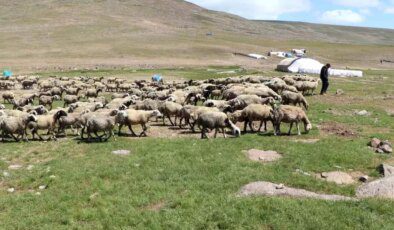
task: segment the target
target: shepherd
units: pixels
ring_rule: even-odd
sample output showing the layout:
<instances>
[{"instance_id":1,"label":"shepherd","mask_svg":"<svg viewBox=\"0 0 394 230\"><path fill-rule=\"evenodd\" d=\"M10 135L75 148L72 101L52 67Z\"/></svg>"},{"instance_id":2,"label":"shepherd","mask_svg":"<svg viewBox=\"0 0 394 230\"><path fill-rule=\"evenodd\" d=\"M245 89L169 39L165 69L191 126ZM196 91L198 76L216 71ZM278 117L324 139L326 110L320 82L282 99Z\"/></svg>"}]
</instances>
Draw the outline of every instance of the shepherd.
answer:
<instances>
[{"instance_id":1,"label":"shepherd","mask_svg":"<svg viewBox=\"0 0 394 230\"><path fill-rule=\"evenodd\" d=\"M326 65L322 67L320 74L320 78L322 82L322 87L320 95L322 95L326 94L329 86L329 79L328 81L329 74L329 70L331 67L331 65L330 64L326 64Z\"/></svg>"}]
</instances>

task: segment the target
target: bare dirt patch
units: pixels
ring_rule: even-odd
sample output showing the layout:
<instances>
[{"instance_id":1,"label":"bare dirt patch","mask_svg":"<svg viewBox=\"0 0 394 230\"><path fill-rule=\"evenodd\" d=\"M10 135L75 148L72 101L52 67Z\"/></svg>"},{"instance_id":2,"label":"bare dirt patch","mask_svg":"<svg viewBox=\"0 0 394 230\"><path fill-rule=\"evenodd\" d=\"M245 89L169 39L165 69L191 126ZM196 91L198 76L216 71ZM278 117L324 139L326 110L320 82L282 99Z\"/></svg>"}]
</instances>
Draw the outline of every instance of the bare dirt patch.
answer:
<instances>
[{"instance_id":1,"label":"bare dirt patch","mask_svg":"<svg viewBox=\"0 0 394 230\"><path fill-rule=\"evenodd\" d=\"M253 196L281 196L299 198L308 198L326 200L338 201L345 200L355 200L354 198L343 196L338 195L320 194L309 191L302 189L298 189L284 186L284 185L261 181L262 182L254 182L246 185L242 187L238 194L238 195L242 197Z\"/></svg>"},{"instance_id":2,"label":"bare dirt patch","mask_svg":"<svg viewBox=\"0 0 394 230\"><path fill-rule=\"evenodd\" d=\"M349 127L343 124L334 122L325 122L320 125L320 130L325 133L328 134L332 134L344 137L356 137L357 135L357 133Z\"/></svg>"},{"instance_id":3,"label":"bare dirt patch","mask_svg":"<svg viewBox=\"0 0 394 230\"><path fill-rule=\"evenodd\" d=\"M146 206L142 207L142 210L149 211L158 212L163 209L166 205L166 202L164 201L158 201L160 202L150 204Z\"/></svg>"}]
</instances>

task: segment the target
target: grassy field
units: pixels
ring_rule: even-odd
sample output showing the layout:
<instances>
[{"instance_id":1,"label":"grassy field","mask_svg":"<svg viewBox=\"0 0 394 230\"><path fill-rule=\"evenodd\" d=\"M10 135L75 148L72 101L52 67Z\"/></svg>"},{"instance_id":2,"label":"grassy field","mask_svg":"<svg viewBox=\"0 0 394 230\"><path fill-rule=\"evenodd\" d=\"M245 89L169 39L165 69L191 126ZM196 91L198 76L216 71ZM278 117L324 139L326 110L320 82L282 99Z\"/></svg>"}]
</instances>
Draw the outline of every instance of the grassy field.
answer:
<instances>
[{"instance_id":1,"label":"grassy field","mask_svg":"<svg viewBox=\"0 0 394 230\"><path fill-rule=\"evenodd\" d=\"M271 135L247 134L240 138L201 140L193 138L162 139L152 137L139 139L122 137L105 143L84 144L71 139L61 139L57 142L1 143L0 166L0 228L7 229L394 229L393 200L368 199L355 202L337 202L302 199L265 197L240 198L235 195L243 185L255 181L270 181L317 192L353 196L357 185L341 186L298 173L299 169L312 174L328 171L362 172L373 177L379 177L376 168L382 162L394 162L391 155L378 155L367 147L368 141L374 136L394 142L394 119L390 112L394 110L394 71L367 71L364 79L332 79L329 96L324 97L318 96L308 97L311 107L308 114L315 128L308 135L275 137ZM78 76L82 75L97 76L149 77L158 72L175 78L190 79L199 79L223 76L217 72L240 69L237 67L210 67L197 69L131 70L115 70L80 72L46 73L42 75ZM242 151L251 149L276 150L284 155L280 161L265 165L248 161ZM329 122L335 122L350 130L356 134L346 137L329 133L318 128ZM129 156L112 155L113 150L126 149L132 151ZM365 117L355 116L353 112L365 109L373 114ZM311 144L295 142L303 139L320 139L317 143ZM257 72L253 70L240 70L229 76ZM11 164L23 165L17 170L8 169ZM334 95L336 89L342 89L345 93L340 96ZM266 72L270 76L283 74L274 72ZM14 193L7 192L7 188L16 188ZM43 190L38 189L42 185L48 186Z\"/></svg>"}]
</instances>

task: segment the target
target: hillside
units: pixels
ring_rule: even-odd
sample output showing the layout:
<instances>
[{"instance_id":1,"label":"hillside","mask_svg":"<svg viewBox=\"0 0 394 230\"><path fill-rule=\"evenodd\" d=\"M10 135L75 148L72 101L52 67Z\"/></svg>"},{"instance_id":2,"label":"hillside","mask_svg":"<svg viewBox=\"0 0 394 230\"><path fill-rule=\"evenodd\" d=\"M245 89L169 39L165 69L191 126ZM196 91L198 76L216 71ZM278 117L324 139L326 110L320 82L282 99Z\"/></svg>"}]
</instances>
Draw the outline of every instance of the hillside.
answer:
<instances>
[{"instance_id":1,"label":"hillside","mask_svg":"<svg viewBox=\"0 0 394 230\"><path fill-rule=\"evenodd\" d=\"M380 58L393 58L394 30L343 27L298 23L259 21L251 21L229 14L207 10L190 3L179 0L134 0L130 1L118 0L89 0L73 1L51 0L24 0L10 1L0 0L0 47L1 51L0 66L22 69L49 66L60 68L77 66L86 67L99 65L108 66L143 66L216 65L229 65L234 64L258 66L262 64L232 56L232 51L264 53L272 49L287 49L301 46L310 49L313 55L325 61L356 66L374 66ZM360 50L373 54L367 57L358 57ZM266 62L263 66L271 68L278 60ZM347 43L352 45L339 45L330 43ZM206 36L207 32L212 32L214 36Z\"/></svg>"}]
</instances>

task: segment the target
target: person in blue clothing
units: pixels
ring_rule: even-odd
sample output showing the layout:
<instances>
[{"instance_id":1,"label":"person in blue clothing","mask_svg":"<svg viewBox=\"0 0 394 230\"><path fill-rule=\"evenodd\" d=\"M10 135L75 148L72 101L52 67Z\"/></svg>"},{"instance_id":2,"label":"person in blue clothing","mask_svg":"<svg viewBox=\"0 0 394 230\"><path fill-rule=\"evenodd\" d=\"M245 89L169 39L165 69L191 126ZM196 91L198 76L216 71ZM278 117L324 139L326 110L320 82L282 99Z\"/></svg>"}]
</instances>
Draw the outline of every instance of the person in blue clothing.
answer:
<instances>
[{"instance_id":1,"label":"person in blue clothing","mask_svg":"<svg viewBox=\"0 0 394 230\"><path fill-rule=\"evenodd\" d=\"M329 86L329 79L328 81L329 74L329 70L331 67L331 65L330 64L326 64L326 65L322 67L320 74L320 78L322 82L322 87L320 95L322 95L326 94Z\"/></svg>"}]
</instances>

